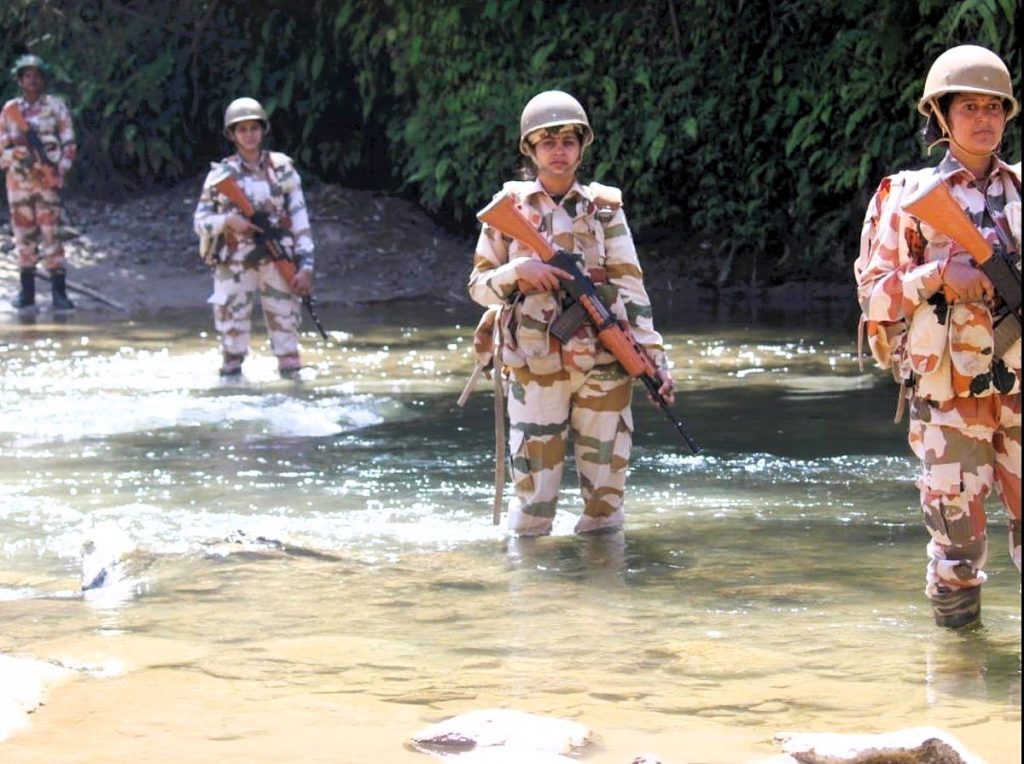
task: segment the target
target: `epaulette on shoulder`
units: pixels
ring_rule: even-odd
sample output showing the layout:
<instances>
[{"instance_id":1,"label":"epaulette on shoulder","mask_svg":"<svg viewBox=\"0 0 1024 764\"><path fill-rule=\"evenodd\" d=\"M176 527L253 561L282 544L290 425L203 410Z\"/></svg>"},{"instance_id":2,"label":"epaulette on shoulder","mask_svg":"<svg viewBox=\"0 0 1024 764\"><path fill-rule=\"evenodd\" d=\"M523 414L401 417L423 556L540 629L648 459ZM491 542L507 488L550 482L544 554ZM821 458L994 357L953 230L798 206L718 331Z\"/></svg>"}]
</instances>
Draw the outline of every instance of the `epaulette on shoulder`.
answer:
<instances>
[{"instance_id":1,"label":"epaulette on shoulder","mask_svg":"<svg viewBox=\"0 0 1024 764\"><path fill-rule=\"evenodd\" d=\"M280 168L284 168L292 166L293 162L290 156L281 152L270 151L268 152L271 164L275 169Z\"/></svg>"},{"instance_id":2,"label":"epaulette on shoulder","mask_svg":"<svg viewBox=\"0 0 1024 764\"><path fill-rule=\"evenodd\" d=\"M597 182L593 182L587 187L590 193L592 199L597 206L603 208L619 209L623 204L623 198L621 189L616 187L605 185Z\"/></svg>"},{"instance_id":3,"label":"epaulette on shoulder","mask_svg":"<svg viewBox=\"0 0 1024 764\"><path fill-rule=\"evenodd\" d=\"M520 181L513 180L504 182L501 191L495 194L494 199L504 194L509 194L521 200L525 197L527 191L534 186L534 181Z\"/></svg>"}]
</instances>

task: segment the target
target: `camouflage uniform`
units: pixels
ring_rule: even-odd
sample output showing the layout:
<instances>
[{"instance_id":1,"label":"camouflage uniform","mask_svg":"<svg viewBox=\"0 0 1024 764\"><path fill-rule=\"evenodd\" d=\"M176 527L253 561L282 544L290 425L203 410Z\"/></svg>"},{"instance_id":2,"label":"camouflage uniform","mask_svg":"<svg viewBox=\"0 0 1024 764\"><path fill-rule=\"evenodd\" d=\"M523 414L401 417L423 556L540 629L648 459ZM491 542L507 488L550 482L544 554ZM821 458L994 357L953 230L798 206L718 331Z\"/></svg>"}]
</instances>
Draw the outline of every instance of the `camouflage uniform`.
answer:
<instances>
[{"instance_id":1,"label":"camouflage uniform","mask_svg":"<svg viewBox=\"0 0 1024 764\"><path fill-rule=\"evenodd\" d=\"M550 335L549 325L562 311L562 293L519 291L515 269L518 260L539 256L484 224L477 246L469 286L470 297L483 306L500 306L496 319L501 337L495 363L510 371L508 406L514 496L509 511L509 529L524 536L550 533L560 488L569 432L573 435L576 465L584 507L575 530L582 533L623 525L623 496L630 454L633 425L631 409L632 380L611 354L598 343L593 327L585 322L564 346ZM661 337L653 328L652 311L625 214L619 206L602 206L598 184L586 187L576 183L557 204L538 181L506 182L503 192L514 195L533 224L550 237L556 247L574 253L581 268L596 282L603 299L620 321L626 321L659 370L668 368Z\"/></svg>"},{"instance_id":2,"label":"camouflage uniform","mask_svg":"<svg viewBox=\"0 0 1024 764\"><path fill-rule=\"evenodd\" d=\"M50 160L58 164L60 175L66 175L74 162L76 147L70 112L61 98L44 93L32 104L22 97L8 101L0 114L0 168L6 172L6 187L19 264L19 268L34 268L39 260L43 259L48 270L52 272L63 268L65 263L63 246L56 235L61 213L60 191L55 172L41 162L36 162L26 144L26 140L11 117L9 109L17 107L31 127L38 133Z\"/></svg>"},{"instance_id":3,"label":"camouflage uniform","mask_svg":"<svg viewBox=\"0 0 1024 764\"><path fill-rule=\"evenodd\" d=\"M909 442L924 467L918 482L924 521L931 537L927 550L926 593L934 604L942 596L977 588L986 580L987 535L984 502L994 485L1009 515L1009 544L1014 563L1021 568L1021 339L997 359L993 359L993 306L986 301L957 301L949 305L943 291L942 272L951 258L971 261L961 246L901 209L901 203L938 174L949 183L953 196L990 244L1000 243L1011 262L1020 268L1020 179L1009 166L995 158L985 187L950 153L936 167L901 173L885 178L868 206L855 274L873 356L909 391L911 416Z\"/></svg>"},{"instance_id":4,"label":"camouflage uniform","mask_svg":"<svg viewBox=\"0 0 1024 764\"><path fill-rule=\"evenodd\" d=\"M258 289L273 353L279 357L298 353L298 331L301 320L301 301L252 237L241 238L225 226L226 217L239 211L214 188L214 182L228 170L257 211L267 211L272 225L285 231L282 242L286 249L294 252L299 267L314 265L314 248L300 178L290 158L282 153L263 151L258 166L251 166L235 154L213 168L205 181L194 216L195 229L200 238L200 256L214 268L214 291L208 301L213 307L216 328L220 334L224 354L244 356L249 350L253 304Z\"/></svg>"}]
</instances>

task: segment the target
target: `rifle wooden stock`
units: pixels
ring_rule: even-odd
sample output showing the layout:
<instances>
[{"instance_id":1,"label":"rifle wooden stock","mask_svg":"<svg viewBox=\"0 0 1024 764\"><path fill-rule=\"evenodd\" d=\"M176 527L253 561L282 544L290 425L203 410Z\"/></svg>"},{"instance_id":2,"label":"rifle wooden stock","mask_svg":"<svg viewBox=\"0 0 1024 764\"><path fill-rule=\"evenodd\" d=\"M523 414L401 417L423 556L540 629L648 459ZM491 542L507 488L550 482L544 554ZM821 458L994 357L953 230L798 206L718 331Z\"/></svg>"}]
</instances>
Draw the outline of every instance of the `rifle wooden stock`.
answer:
<instances>
[{"instance_id":1,"label":"rifle wooden stock","mask_svg":"<svg viewBox=\"0 0 1024 764\"><path fill-rule=\"evenodd\" d=\"M215 189L229 199L250 222L254 222L256 211L252 204L242 191L233 176L228 176L213 185ZM296 274L296 268L290 257L283 250L274 237L261 235L258 241L266 246L273 262L278 271L289 285Z\"/></svg>"},{"instance_id":2,"label":"rifle wooden stock","mask_svg":"<svg viewBox=\"0 0 1024 764\"><path fill-rule=\"evenodd\" d=\"M941 177L937 177L901 205L904 210L930 225L962 246L993 284L996 293L1003 303L994 315L995 355L998 359L1021 335L1021 274L1002 256L993 256L995 250L984 238L954 198L948 186ZM947 286L943 288L948 301L952 302L956 297Z\"/></svg>"},{"instance_id":3,"label":"rifle wooden stock","mask_svg":"<svg viewBox=\"0 0 1024 764\"><path fill-rule=\"evenodd\" d=\"M902 204L902 208L906 211L935 228L964 247L976 262L981 266L992 257L993 250L953 197L948 186L939 176L934 181L917 191L912 197Z\"/></svg>"},{"instance_id":4,"label":"rifle wooden stock","mask_svg":"<svg viewBox=\"0 0 1024 764\"><path fill-rule=\"evenodd\" d=\"M617 320L600 298L590 278L580 270L570 256L559 252L534 228L510 195L506 194L493 201L476 215L480 221L517 240L539 254L543 260L573 274L573 281L563 280L562 286L583 308L596 331L599 341L616 359L631 377L643 381L650 394L695 455L699 452L699 448L689 433L684 423L674 417L659 390L661 381L656 368L644 350Z\"/></svg>"},{"instance_id":5,"label":"rifle wooden stock","mask_svg":"<svg viewBox=\"0 0 1024 764\"><path fill-rule=\"evenodd\" d=\"M257 242L265 246L277 270L290 288L297 271L294 261L284 250L280 243L269 230L269 220L259 220L259 216L252 204L239 187L234 177L228 175L213 185L215 189L229 199L248 220L262 229L256 238ZM303 304L323 339L331 341L315 310L315 299L311 293L300 298Z\"/></svg>"}]
</instances>

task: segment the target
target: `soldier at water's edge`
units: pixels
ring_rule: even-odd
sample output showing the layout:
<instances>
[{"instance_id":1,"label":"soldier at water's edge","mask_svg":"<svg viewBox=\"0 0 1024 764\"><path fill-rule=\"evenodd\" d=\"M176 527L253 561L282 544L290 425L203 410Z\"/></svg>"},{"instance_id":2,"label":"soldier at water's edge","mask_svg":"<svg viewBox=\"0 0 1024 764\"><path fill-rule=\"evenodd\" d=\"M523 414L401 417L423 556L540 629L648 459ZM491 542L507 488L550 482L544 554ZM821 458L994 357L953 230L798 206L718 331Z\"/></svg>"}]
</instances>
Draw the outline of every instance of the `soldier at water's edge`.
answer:
<instances>
[{"instance_id":1,"label":"soldier at water's edge","mask_svg":"<svg viewBox=\"0 0 1024 764\"><path fill-rule=\"evenodd\" d=\"M75 307L66 294L66 264L63 246L57 234L62 210L61 189L75 159L76 146L71 115L63 99L46 92L50 70L46 62L37 55L27 54L17 58L11 72L21 92L19 96L7 102L0 113L0 168L5 172L7 194L20 274L20 291L11 304L20 311L33 311L36 306L36 270L39 260L43 261L50 276L52 293L52 306L55 311L69 311Z\"/></svg>"}]
</instances>

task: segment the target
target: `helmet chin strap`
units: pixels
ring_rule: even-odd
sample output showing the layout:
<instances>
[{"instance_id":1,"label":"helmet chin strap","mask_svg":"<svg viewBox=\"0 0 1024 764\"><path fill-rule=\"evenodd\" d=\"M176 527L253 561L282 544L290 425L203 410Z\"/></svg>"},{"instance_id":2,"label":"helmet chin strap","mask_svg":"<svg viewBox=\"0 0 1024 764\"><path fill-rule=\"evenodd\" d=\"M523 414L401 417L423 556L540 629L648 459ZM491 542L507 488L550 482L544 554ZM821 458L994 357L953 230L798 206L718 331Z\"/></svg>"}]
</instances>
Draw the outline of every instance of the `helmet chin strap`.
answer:
<instances>
[{"instance_id":1,"label":"helmet chin strap","mask_svg":"<svg viewBox=\"0 0 1024 764\"><path fill-rule=\"evenodd\" d=\"M956 140L938 104L937 100L934 96L928 102L931 107L931 116L935 117L943 133L943 136L930 144L927 148L929 154L934 147L942 143L947 143L956 148L961 152L971 157L980 159L992 157L997 153L998 147L992 151L984 152L976 152L964 146Z\"/></svg>"}]
</instances>

